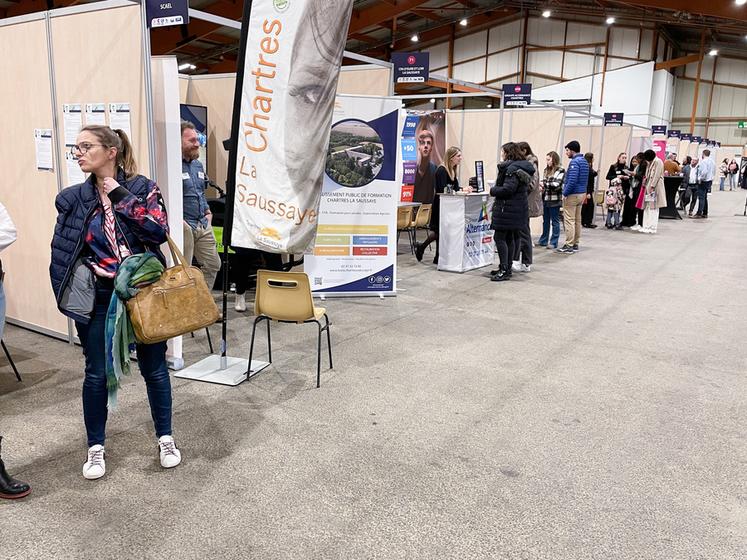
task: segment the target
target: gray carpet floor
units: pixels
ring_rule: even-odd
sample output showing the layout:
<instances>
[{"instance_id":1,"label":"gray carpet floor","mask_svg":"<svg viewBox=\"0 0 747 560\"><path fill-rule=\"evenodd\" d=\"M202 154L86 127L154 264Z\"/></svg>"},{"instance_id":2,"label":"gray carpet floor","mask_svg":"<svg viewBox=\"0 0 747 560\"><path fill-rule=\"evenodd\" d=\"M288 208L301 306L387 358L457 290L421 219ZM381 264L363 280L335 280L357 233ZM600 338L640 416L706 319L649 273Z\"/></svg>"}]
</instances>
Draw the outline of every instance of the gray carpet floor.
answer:
<instances>
[{"instance_id":1,"label":"gray carpet floor","mask_svg":"<svg viewBox=\"0 0 747 560\"><path fill-rule=\"evenodd\" d=\"M331 317L335 369L322 373L322 388L315 389L315 327L274 326L273 366L236 388L173 379L175 436L185 459L170 472L160 469L144 385L137 373L120 390L120 408L108 418L107 476L95 482L81 478L85 449L80 397L83 361L79 348L10 326L5 338L25 381L16 384L4 358L0 359L0 430L7 438L2 452L11 472L34 485L26 500L0 502L0 558L341 558L640 559L747 559L746 347L747 218L733 216L744 208L745 193L713 193L709 220L661 221L658 235L584 229L580 252L566 257L537 247L533 271L506 283L490 283L485 269L464 274L438 273L433 265L415 262L402 240L398 274L400 292L395 299L332 299L325 303ZM248 354L251 315L229 312L229 354ZM185 362L195 363L208 352L204 332L185 340Z\"/></svg>"}]
</instances>

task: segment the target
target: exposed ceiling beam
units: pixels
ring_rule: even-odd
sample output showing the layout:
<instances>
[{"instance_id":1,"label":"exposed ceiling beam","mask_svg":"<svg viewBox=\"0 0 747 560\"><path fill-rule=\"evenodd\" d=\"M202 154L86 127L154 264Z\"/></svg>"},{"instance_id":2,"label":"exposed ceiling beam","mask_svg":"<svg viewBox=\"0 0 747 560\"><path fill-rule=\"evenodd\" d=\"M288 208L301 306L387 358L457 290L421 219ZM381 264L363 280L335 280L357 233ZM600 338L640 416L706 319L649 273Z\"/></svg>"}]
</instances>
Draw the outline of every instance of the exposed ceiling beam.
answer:
<instances>
[{"instance_id":1,"label":"exposed ceiling beam","mask_svg":"<svg viewBox=\"0 0 747 560\"><path fill-rule=\"evenodd\" d=\"M655 8L680 12L688 12L692 14L698 14L703 16L725 18L742 21L747 21L747 6L737 6L733 0L712 1L690 0L627 0L623 1L615 0L608 3L612 4L641 7L644 8Z\"/></svg>"},{"instance_id":2,"label":"exposed ceiling beam","mask_svg":"<svg viewBox=\"0 0 747 560\"><path fill-rule=\"evenodd\" d=\"M427 2L429 0L402 0L395 5L391 5L387 3L378 3L369 8L361 10L353 10L348 33L353 33L361 31L394 18L415 8Z\"/></svg>"},{"instance_id":3,"label":"exposed ceiling beam","mask_svg":"<svg viewBox=\"0 0 747 560\"><path fill-rule=\"evenodd\" d=\"M701 58L699 54L695 54L686 56L658 63L655 66L655 70L667 70L696 62L698 62Z\"/></svg>"},{"instance_id":4,"label":"exposed ceiling beam","mask_svg":"<svg viewBox=\"0 0 747 560\"><path fill-rule=\"evenodd\" d=\"M413 9L411 12L421 17L431 20L431 21L442 22L442 18L437 14L430 10L420 9Z\"/></svg>"}]
</instances>

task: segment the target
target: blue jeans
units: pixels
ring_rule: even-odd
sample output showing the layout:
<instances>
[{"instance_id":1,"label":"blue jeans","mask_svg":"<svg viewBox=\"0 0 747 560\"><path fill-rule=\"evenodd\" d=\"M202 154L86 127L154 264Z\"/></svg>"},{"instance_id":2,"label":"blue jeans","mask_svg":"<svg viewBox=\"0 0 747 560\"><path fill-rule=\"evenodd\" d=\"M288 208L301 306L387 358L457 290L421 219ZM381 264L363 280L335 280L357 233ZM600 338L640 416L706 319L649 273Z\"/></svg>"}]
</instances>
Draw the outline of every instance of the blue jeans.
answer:
<instances>
[{"instance_id":1,"label":"blue jeans","mask_svg":"<svg viewBox=\"0 0 747 560\"><path fill-rule=\"evenodd\" d=\"M725 176L721 176L720 181L720 186L719 190L722 191L724 191L724 185L726 177Z\"/></svg>"},{"instance_id":2,"label":"blue jeans","mask_svg":"<svg viewBox=\"0 0 747 560\"><path fill-rule=\"evenodd\" d=\"M621 224L620 210L614 210L608 209L607 214L606 225L609 227L619 227Z\"/></svg>"},{"instance_id":3,"label":"blue jeans","mask_svg":"<svg viewBox=\"0 0 747 560\"><path fill-rule=\"evenodd\" d=\"M707 195L708 191L711 187L712 181L706 181L698 184L698 204L697 215L708 216L708 204Z\"/></svg>"},{"instance_id":4,"label":"blue jeans","mask_svg":"<svg viewBox=\"0 0 747 560\"><path fill-rule=\"evenodd\" d=\"M553 207L545 205L543 215L543 229L542 234L539 240L539 244L543 246L548 245L548 238L550 238L549 244L556 248L557 248L560 231L560 224L559 217L560 207ZM550 228L552 225L552 235L550 236Z\"/></svg>"},{"instance_id":5,"label":"blue jeans","mask_svg":"<svg viewBox=\"0 0 747 560\"><path fill-rule=\"evenodd\" d=\"M85 375L82 392L84 419L89 447L97 444L104 445L107 416L107 394L105 368L105 318L112 293L111 289L97 288L95 305L91 320L87 325L76 322L76 329L82 345L85 358ZM170 379L165 357L166 342L147 345L137 344L137 353L139 369L146 382L148 397L157 437L171 434L172 398Z\"/></svg>"}]
</instances>

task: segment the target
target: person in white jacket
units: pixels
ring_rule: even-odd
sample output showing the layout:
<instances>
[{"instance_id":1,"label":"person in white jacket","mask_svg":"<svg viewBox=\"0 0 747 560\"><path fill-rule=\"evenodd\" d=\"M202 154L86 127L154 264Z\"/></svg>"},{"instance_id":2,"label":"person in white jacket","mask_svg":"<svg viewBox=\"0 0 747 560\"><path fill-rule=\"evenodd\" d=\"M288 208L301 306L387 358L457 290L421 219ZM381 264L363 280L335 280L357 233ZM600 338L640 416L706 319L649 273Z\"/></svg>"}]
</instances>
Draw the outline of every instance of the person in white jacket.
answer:
<instances>
[{"instance_id":1,"label":"person in white jacket","mask_svg":"<svg viewBox=\"0 0 747 560\"><path fill-rule=\"evenodd\" d=\"M26 497L31 491L30 486L26 483L11 478L8 474L1 456L1 448L0 451L0 499L16 499ZM0 203L0 253L15 241L17 236L16 228L6 209L2 203ZM0 261L0 340L2 340L5 320L5 300L3 288L3 279L2 264ZM3 439L0 435L0 445Z\"/></svg>"}]
</instances>

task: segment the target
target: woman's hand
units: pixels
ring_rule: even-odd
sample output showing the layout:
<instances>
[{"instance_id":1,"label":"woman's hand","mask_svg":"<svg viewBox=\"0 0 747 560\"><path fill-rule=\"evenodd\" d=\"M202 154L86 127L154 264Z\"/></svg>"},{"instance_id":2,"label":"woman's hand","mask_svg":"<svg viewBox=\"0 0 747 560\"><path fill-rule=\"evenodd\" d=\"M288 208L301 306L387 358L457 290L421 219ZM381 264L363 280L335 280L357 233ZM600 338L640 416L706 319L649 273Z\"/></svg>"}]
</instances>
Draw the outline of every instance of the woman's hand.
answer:
<instances>
[{"instance_id":1,"label":"woman's hand","mask_svg":"<svg viewBox=\"0 0 747 560\"><path fill-rule=\"evenodd\" d=\"M114 178L110 177L106 177L103 182L103 190L107 195L114 190L120 186L118 182Z\"/></svg>"}]
</instances>

